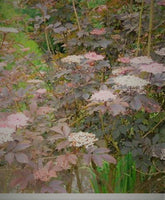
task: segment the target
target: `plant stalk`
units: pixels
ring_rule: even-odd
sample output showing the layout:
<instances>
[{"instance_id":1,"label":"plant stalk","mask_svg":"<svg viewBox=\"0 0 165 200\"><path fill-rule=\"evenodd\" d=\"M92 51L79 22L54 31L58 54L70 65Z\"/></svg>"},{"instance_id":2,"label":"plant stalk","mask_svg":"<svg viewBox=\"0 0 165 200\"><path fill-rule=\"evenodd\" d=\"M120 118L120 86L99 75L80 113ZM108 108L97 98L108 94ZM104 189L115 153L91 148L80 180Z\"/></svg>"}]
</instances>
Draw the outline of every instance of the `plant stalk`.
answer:
<instances>
[{"instance_id":1,"label":"plant stalk","mask_svg":"<svg viewBox=\"0 0 165 200\"><path fill-rule=\"evenodd\" d=\"M75 4L75 0L72 0L72 4L73 6L74 12L76 19L79 31L81 31L80 21L79 23L79 21L77 12Z\"/></svg>"},{"instance_id":2,"label":"plant stalk","mask_svg":"<svg viewBox=\"0 0 165 200\"><path fill-rule=\"evenodd\" d=\"M101 129L102 127L103 134L105 134L105 129L104 125L103 116L101 112L102 111L99 111L99 115L101 124Z\"/></svg>"},{"instance_id":3,"label":"plant stalk","mask_svg":"<svg viewBox=\"0 0 165 200\"><path fill-rule=\"evenodd\" d=\"M130 13L133 13L133 0L130 0Z\"/></svg>"},{"instance_id":4,"label":"plant stalk","mask_svg":"<svg viewBox=\"0 0 165 200\"><path fill-rule=\"evenodd\" d=\"M3 46L4 42L6 38L7 33L4 33L3 36L0 48L0 50Z\"/></svg>"},{"instance_id":5,"label":"plant stalk","mask_svg":"<svg viewBox=\"0 0 165 200\"><path fill-rule=\"evenodd\" d=\"M149 28L148 41L147 56L150 57L151 49L151 41L152 35L153 21L153 16L154 4L154 0L151 0L150 7L150 15Z\"/></svg>"},{"instance_id":6,"label":"plant stalk","mask_svg":"<svg viewBox=\"0 0 165 200\"><path fill-rule=\"evenodd\" d=\"M83 192L82 186L79 174L78 167L77 166L73 169L75 169L75 173L77 181L77 185L80 193L84 193Z\"/></svg>"},{"instance_id":7,"label":"plant stalk","mask_svg":"<svg viewBox=\"0 0 165 200\"><path fill-rule=\"evenodd\" d=\"M142 15L144 8L144 0L142 0L140 13L139 20L138 34L137 45L136 56L138 56L140 48L140 42L141 36L142 22Z\"/></svg>"}]
</instances>

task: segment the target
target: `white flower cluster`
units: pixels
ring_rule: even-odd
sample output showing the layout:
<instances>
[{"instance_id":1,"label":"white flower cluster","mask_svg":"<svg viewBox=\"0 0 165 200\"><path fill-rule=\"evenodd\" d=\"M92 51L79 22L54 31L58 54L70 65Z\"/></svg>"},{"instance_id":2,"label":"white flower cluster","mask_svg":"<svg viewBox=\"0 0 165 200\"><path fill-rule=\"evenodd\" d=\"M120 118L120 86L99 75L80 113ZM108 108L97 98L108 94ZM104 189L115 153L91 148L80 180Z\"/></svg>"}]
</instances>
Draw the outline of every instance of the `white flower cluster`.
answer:
<instances>
[{"instance_id":1,"label":"white flower cluster","mask_svg":"<svg viewBox=\"0 0 165 200\"><path fill-rule=\"evenodd\" d=\"M115 75L125 74L133 70L133 67L119 67L117 68L112 70L112 74Z\"/></svg>"},{"instance_id":2,"label":"white flower cluster","mask_svg":"<svg viewBox=\"0 0 165 200\"><path fill-rule=\"evenodd\" d=\"M13 139L11 135L15 132L15 129L7 127L1 127L0 130L0 144L2 144L9 141L13 141Z\"/></svg>"},{"instance_id":3,"label":"white flower cluster","mask_svg":"<svg viewBox=\"0 0 165 200\"><path fill-rule=\"evenodd\" d=\"M43 83L43 81L38 79L32 79L30 80L29 80L26 82L31 83L38 84L39 83Z\"/></svg>"},{"instance_id":4,"label":"white flower cluster","mask_svg":"<svg viewBox=\"0 0 165 200\"><path fill-rule=\"evenodd\" d=\"M149 82L145 80L135 76L131 75L126 75L124 76L120 76L113 78L113 80L116 84L127 87L134 88L139 88L141 89L148 84L149 84Z\"/></svg>"},{"instance_id":5,"label":"white flower cluster","mask_svg":"<svg viewBox=\"0 0 165 200\"><path fill-rule=\"evenodd\" d=\"M61 59L62 62L71 64L72 63L80 63L83 58L84 60L84 56L80 55L72 55L68 56L64 58Z\"/></svg>"},{"instance_id":6,"label":"white flower cluster","mask_svg":"<svg viewBox=\"0 0 165 200\"><path fill-rule=\"evenodd\" d=\"M94 134L93 133L83 132L79 131L81 132L73 133L71 133L68 138L69 142L71 142L71 146L79 147L84 146L87 148L94 145L94 141L95 142L98 140Z\"/></svg>"},{"instance_id":7,"label":"white flower cluster","mask_svg":"<svg viewBox=\"0 0 165 200\"><path fill-rule=\"evenodd\" d=\"M160 158L161 160L165 160L165 148L164 148L162 149L161 150L161 154Z\"/></svg>"},{"instance_id":8,"label":"white flower cluster","mask_svg":"<svg viewBox=\"0 0 165 200\"><path fill-rule=\"evenodd\" d=\"M165 55L165 48L161 48L161 49L154 52L157 54L163 56Z\"/></svg>"},{"instance_id":9,"label":"white flower cluster","mask_svg":"<svg viewBox=\"0 0 165 200\"><path fill-rule=\"evenodd\" d=\"M97 92L96 92L93 94L92 95L90 99L90 101L103 101L114 100L118 97L117 96L113 94L110 90L101 90Z\"/></svg>"},{"instance_id":10,"label":"white flower cluster","mask_svg":"<svg viewBox=\"0 0 165 200\"><path fill-rule=\"evenodd\" d=\"M146 56L139 56L141 57L137 57L130 59L130 62L131 64L136 66L142 64L149 64L153 62L154 61L150 58Z\"/></svg>"}]
</instances>

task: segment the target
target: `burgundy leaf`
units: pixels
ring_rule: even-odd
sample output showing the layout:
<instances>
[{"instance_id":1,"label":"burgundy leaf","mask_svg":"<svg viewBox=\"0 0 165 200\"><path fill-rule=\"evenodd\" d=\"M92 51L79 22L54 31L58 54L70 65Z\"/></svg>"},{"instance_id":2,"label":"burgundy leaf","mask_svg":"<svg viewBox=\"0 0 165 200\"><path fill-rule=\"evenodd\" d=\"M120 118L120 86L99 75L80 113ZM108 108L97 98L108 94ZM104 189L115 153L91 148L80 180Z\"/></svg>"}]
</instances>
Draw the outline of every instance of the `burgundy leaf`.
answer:
<instances>
[{"instance_id":1,"label":"burgundy leaf","mask_svg":"<svg viewBox=\"0 0 165 200\"><path fill-rule=\"evenodd\" d=\"M5 155L5 159L10 165L14 160L14 153L11 152Z\"/></svg>"},{"instance_id":2,"label":"burgundy leaf","mask_svg":"<svg viewBox=\"0 0 165 200\"><path fill-rule=\"evenodd\" d=\"M29 106L30 107L30 111L32 114L36 112L38 106L37 105L36 101L34 99Z\"/></svg>"},{"instance_id":3,"label":"burgundy leaf","mask_svg":"<svg viewBox=\"0 0 165 200\"><path fill-rule=\"evenodd\" d=\"M135 99L136 97L136 101L140 102L142 106L140 107L143 107L145 110L146 111L150 113L154 112L158 112L160 111L160 107L159 105L154 99L146 97L145 95L137 95L137 96L133 98Z\"/></svg>"},{"instance_id":4,"label":"burgundy leaf","mask_svg":"<svg viewBox=\"0 0 165 200\"><path fill-rule=\"evenodd\" d=\"M67 158L67 155L61 155L59 156L58 156L56 160L57 166L57 167L59 170L57 171L60 171L64 169L65 170L69 169L70 167L70 165Z\"/></svg>"},{"instance_id":5,"label":"burgundy leaf","mask_svg":"<svg viewBox=\"0 0 165 200\"><path fill-rule=\"evenodd\" d=\"M97 166L102 167L103 161L103 159L101 155L92 155L92 159L93 161Z\"/></svg>"},{"instance_id":6,"label":"burgundy leaf","mask_svg":"<svg viewBox=\"0 0 165 200\"><path fill-rule=\"evenodd\" d=\"M49 186L52 188L54 192L65 193L66 193L66 191L64 187L62 185L62 181L55 180L51 182L50 182Z\"/></svg>"},{"instance_id":7,"label":"burgundy leaf","mask_svg":"<svg viewBox=\"0 0 165 200\"><path fill-rule=\"evenodd\" d=\"M110 150L106 148L97 148L94 152L95 154L100 153L98 154L103 153L108 153Z\"/></svg>"},{"instance_id":8,"label":"burgundy leaf","mask_svg":"<svg viewBox=\"0 0 165 200\"><path fill-rule=\"evenodd\" d=\"M67 140L63 141L59 143L58 143L56 148L59 150L66 148L69 144L69 141L65 141Z\"/></svg>"},{"instance_id":9,"label":"burgundy leaf","mask_svg":"<svg viewBox=\"0 0 165 200\"><path fill-rule=\"evenodd\" d=\"M45 166L44 168L48 170L52 167L53 162L51 161L49 161Z\"/></svg>"},{"instance_id":10,"label":"burgundy leaf","mask_svg":"<svg viewBox=\"0 0 165 200\"><path fill-rule=\"evenodd\" d=\"M138 99L136 95L133 100L132 100L130 104L133 109L137 110L141 109L142 105L139 99L139 97Z\"/></svg>"},{"instance_id":11,"label":"burgundy leaf","mask_svg":"<svg viewBox=\"0 0 165 200\"><path fill-rule=\"evenodd\" d=\"M63 132L66 137L69 135L70 131L70 129L68 125L66 124L64 124L63 128Z\"/></svg>"},{"instance_id":12,"label":"burgundy leaf","mask_svg":"<svg viewBox=\"0 0 165 200\"><path fill-rule=\"evenodd\" d=\"M86 165L89 165L91 161L92 155L90 154L84 154L83 159Z\"/></svg>"},{"instance_id":13,"label":"burgundy leaf","mask_svg":"<svg viewBox=\"0 0 165 200\"><path fill-rule=\"evenodd\" d=\"M72 164L76 164L77 162L77 156L73 154L69 154L67 158L68 158L68 161Z\"/></svg>"},{"instance_id":14,"label":"burgundy leaf","mask_svg":"<svg viewBox=\"0 0 165 200\"><path fill-rule=\"evenodd\" d=\"M11 151L14 147L15 148L17 143L14 141L15 142L10 142L7 148L7 151Z\"/></svg>"},{"instance_id":15,"label":"burgundy leaf","mask_svg":"<svg viewBox=\"0 0 165 200\"><path fill-rule=\"evenodd\" d=\"M24 150L31 146L29 143L21 143L17 145L14 150L15 152L19 151Z\"/></svg>"},{"instance_id":16,"label":"burgundy leaf","mask_svg":"<svg viewBox=\"0 0 165 200\"><path fill-rule=\"evenodd\" d=\"M10 183L10 186L13 187L17 186L22 180L22 177L17 177L13 179L12 179Z\"/></svg>"},{"instance_id":17,"label":"burgundy leaf","mask_svg":"<svg viewBox=\"0 0 165 200\"><path fill-rule=\"evenodd\" d=\"M14 175L15 178L11 180L10 185L13 187L19 185L21 190L25 189L27 186L29 182L32 186L34 183L34 177L30 170L29 171L26 167L26 169L16 171L16 173Z\"/></svg>"},{"instance_id":18,"label":"burgundy leaf","mask_svg":"<svg viewBox=\"0 0 165 200\"><path fill-rule=\"evenodd\" d=\"M96 149L96 147L92 147L94 146L90 147L87 149L87 150L89 154L93 153Z\"/></svg>"},{"instance_id":19,"label":"burgundy leaf","mask_svg":"<svg viewBox=\"0 0 165 200\"><path fill-rule=\"evenodd\" d=\"M49 129L56 132L56 133L63 134L63 133L60 127L59 126L55 126Z\"/></svg>"},{"instance_id":20,"label":"burgundy leaf","mask_svg":"<svg viewBox=\"0 0 165 200\"><path fill-rule=\"evenodd\" d=\"M18 177L12 180L10 184L13 188L14 187L18 185L20 185L20 189L22 190L25 189L28 183L28 182L24 176L20 177Z\"/></svg>"},{"instance_id":21,"label":"burgundy leaf","mask_svg":"<svg viewBox=\"0 0 165 200\"><path fill-rule=\"evenodd\" d=\"M48 139L51 141L55 141L60 139L64 139L64 136L59 134L55 134L57 135L54 135Z\"/></svg>"},{"instance_id":22,"label":"burgundy leaf","mask_svg":"<svg viewBox=\"0 0 165 200\"><path fill-rule=\"evenodd\" d=\"M29 160L26 154L22 153L17 153L15 154L16 160L20 163L28 163L29 161Z\"/></svg>"},{"instance_id":23,"label":"burgundy leaf","mask_svg":"<svg viewBox=\"0 0 165 200\"><path fill-rule=\"evenodd\" d=\"M0 157L2 157L3 156L5 152L2 150L0 150Z\"/></svg>"},{"instance_id":24,"label":"burgundy leaf","mask_svg":"<svg viewBox=\"0 0 165 200\"><path fill-rule=\"evenodd\" d=\"M112 104L110 105L110 109L111 111L113 116L115 116L121 113L124 114L126 110L126 109L123 105L119 104Z\"/></svg>"},{"instance_id":25,"label":"burgundy leaf","mask_svg":"<svg viewBox=\"0 0 165 200\"><path fill-rule=\"evenodd\" d=\"M53 193L54 192L53 188L52 188L48 186L43 186L41 189L41 193Z\"/></svg>"},{"instance_id":26,"label":"burgundy leaf","mask_svg":"<svg viewBox=\"0 0 165 200\"><path fill-rule=\"evenodd\" d=\"M102 154L101 157L106 161L110 163L116 164L116 160L113 156L106 154Z\"/></svg>"}]
</instances>

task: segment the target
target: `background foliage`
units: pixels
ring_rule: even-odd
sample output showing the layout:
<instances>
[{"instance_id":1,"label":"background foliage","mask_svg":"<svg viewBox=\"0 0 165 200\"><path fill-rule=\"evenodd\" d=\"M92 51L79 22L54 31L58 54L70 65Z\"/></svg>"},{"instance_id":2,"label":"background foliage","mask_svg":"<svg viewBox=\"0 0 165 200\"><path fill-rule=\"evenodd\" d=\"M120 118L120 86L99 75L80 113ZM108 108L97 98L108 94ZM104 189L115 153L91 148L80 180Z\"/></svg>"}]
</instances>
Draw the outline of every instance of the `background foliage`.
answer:
<instances>
[{"instance_id":1,"label":"background foliage","mask_svg":"<svg viewBox=\"0 0 165 200\"><path fill-rule=\"evenodd\" d=\"M163 192L164 172L165 93L164 38L165 34L164 25L164 1L156 0L133 0L128 1L114 0L70 0L66 1L40 0L22 0L18 1L2 0L0 4L0 118L0 178L0 192L73 192L120 193ZM82 134L82 138L79 142L75 139L71 141L74 133ZM119 77L128 77L128 81L124 83L117 81ZM97 91L107 91L102 95L98 95ZM93 133L92 140L88 133ZM149 84L142 85L142 81ZM138 77L140 82L134 80ZM107 99L106 94L111 94ZM89 141L93 142L88 146ZM87 139L87 143L82 143ZM134 78L132 82L130 77Z\"/></svg>"}]
</instances>

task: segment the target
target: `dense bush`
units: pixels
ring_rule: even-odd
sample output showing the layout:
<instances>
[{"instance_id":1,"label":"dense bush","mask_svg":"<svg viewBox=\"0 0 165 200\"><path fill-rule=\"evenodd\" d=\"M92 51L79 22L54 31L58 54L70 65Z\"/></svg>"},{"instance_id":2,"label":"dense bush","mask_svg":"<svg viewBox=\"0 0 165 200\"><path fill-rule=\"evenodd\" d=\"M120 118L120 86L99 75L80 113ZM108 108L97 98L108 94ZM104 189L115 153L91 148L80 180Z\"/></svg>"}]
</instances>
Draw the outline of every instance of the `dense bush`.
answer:
<instances>
[{"instance_id":1,"label":"dense bush","mask_svg":"<svg viewBox=\"0 0 165 200\"><path fill-rule=\"evenodd\" d=\"M48 193L65 192L163 192L163 167L165 156L164 142L165 118L165 71L164 60L165 50L163 42L164 32L163 26L164 2L155 0L148 1L94 0L88 1L84 0L52 1L54 0L17 1L3 0L0 4L0 10L2 21L0 25L1 42L0 47L0 166L0 176L5 178L0 183L0 192L44 192ZM12 11L5 13L5 9ZM21 19L19 24L17 19Z\"/></svg>"}]
</instances>

